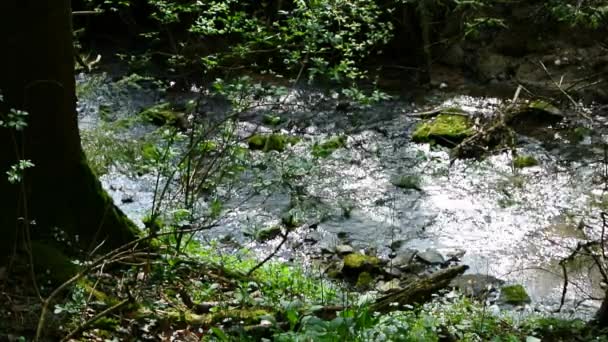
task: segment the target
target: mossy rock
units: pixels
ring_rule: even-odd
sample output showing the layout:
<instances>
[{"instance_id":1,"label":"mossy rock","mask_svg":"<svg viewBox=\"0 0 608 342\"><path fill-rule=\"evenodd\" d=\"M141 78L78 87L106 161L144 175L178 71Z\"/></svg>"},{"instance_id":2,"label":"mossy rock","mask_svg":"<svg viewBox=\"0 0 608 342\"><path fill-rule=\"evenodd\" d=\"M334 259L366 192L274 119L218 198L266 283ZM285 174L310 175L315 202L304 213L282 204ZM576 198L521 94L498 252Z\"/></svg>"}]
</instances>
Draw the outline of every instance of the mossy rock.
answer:
<instances>
[{"instance_id":1,"label":"mossy rock","mask_svg":"<svg viewBox=\"0 0 608 342\"><path fill-rule=\"evenodd\" d=\"M276 151L280 152L284 151L287 145L293 145L297 143L299 139L295 137L291 137L281 134L272 134L268 135L260 134L253 134L248 140L248 145L250 149L255 150L261 150L265 152L272 151Z\"/></svg>"},{"instance_id":2,"label":"mossy rock","mask_svg":"<svg viewBox=\"0 0 608 342\"><path fill-rule=\"evenodd\" d=\"M539 165L539 163L537 159L532 156L526 156L518 156L513 160L513 164L515 168L524 168L531 167Z\"/></svg>"},{"instance_id":3,"label":"mossy rock","mask_svg":"<svg viewBox=\"0 0 608 342\"><path fill-rule=\"evenodd\" d=\"M40 241L32 241L31 248L33 257L34 267L36 274L49 277L50 280L57 284L64 283L79 272L79 267L72 262L72 260L50 242Z\"/></svg>"},{"instance_id":4,"label":"mossy rock","mask_svg":"<svg viewBox=\"0 0 608 342\"><path fill-rule=\"evenodd\" d=\"M164 103L158 104L147 108L140 112L139 115L142 119L147 121L155 125L160 126L170 125L173 126L178 126L183 119L185 115L181 112L174 110L171 104L167 102Z\"/></svg>"},{"instance_id":5,"label":"mossy rock","mask_svg":"<svg viewBox=\"0 0 608 342\"><path fill-rule=\"evenodd\" d=\"M369 272L378 271L380 264L380 259L374 256L370 256L359 253L352 253L345 256L343 260L344 266L343 264L342 273L345 275L359 274L362 272Z\"/></svg>"},{"instance_id":6,"label":"mossy rock","mask_svg":"<svg viewBox=\"0 0 608 342\"><path fill-rule=\"evenodd\" d=\"M453 147L475 133L473 126L469 118L463 115L457 114L453 111L445 111L432 120L420 123L416 128L412 136L412 141L420 143L436 143L443 146Z\"/></svg>"},{"instance_id":7,"label":"mossy rock","mask_svg":"<svg viewBox=\"0 0 608 342\"><path fill-rule=\"evenodd\" d=\"M324 158L329 156L337 149L346 147L347 136L341 135L339 136L333 137L321 143L313 145L312 150L312 155L316 157Z\"/></svg>"},{"instance_id":8,"label":"mossy rock","mask_svg":"<svg viewBox=\"0 0 608 342\"><path fill-rule=\"evenodd\" d=\"M525 289L522 285L517 284L515 285L511 285L505 286L501 288L500 299L501 302L514 305L521 305L532 302Z\"/></svg>"},{"instance_id":9,"label":"mossy rock","mask_svg":"<svg viewBox=\"0 0 608 342\"><path fill-rule=\"evenodd\" d=\"M395 176L391 178L391 183L395 186L402 189L412 189L420 191L421 189L420 185L421 181L420 176L416 175L401 175L399 176Z\"/></svg>"},{"instance_id":10,"label":"mossy rock","mask_svg":"<svg viewBox=\"0 0 608 342\"><path fill-rule=\"evenodd\" d=\"M256 235L256 240L259 242L264 242L275 238L281 234L281 228L282 227L274 225L276 226L272 226L264 228L258 231Z\"/></svg>"},{"instance_id":11,"label":"mossy rock","mask_svg":"<svg viewBox=\"0 0 608 342\"><path fill-rule=\"evenodd\" d=\"M358 289L363 290L370 289L374 278L372 276L369 272L363 271L365 272L361 272L357 278L356 285L355 285Z\"/></svg>"}]
</instances>

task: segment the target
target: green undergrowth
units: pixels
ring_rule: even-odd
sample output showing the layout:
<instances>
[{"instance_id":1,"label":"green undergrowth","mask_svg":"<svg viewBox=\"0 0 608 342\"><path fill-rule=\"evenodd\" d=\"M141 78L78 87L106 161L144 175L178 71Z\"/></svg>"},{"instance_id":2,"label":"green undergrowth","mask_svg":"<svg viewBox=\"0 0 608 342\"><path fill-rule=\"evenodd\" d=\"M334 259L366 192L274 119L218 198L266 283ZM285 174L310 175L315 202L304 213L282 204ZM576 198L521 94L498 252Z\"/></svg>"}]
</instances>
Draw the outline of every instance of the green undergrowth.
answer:
<instances>
[{"instance_id":1,"label":"green undergrowth","mask_svg":"<svg viewBox=\"0 0 608 342\"><path fill-rule=\"evenodd\" d=\"M146 339L152 336L174 336L178 341L189 335L204 341L373 341L522 341L529 337L559 341L587 340L590 336L598 337L597 341L608 341L600 332L590 330L585 322L505 313L494 315L485 307L460 295L438 296L429 303L388 313L371 312L368 305L373 299L372 295L358 292L369 287L369 272L360 273L357 289L350 289L326 279L321 273L279 261L270 261L258 268L259 261L251 252L244 250L222 252L221 245L214 243L204 245L191 240L179 255L165 249L174 241L170 237L156 242L161 254L151 260L125 268L103 270L88 276L73 288L63 302L55 306L55 315L63 321L62 327L65 331L75 328L109 306L131 296L133 300L123 307L97 321L82 333L80 340L119 340L130 338Z\"/></svg>"}]
</instances>

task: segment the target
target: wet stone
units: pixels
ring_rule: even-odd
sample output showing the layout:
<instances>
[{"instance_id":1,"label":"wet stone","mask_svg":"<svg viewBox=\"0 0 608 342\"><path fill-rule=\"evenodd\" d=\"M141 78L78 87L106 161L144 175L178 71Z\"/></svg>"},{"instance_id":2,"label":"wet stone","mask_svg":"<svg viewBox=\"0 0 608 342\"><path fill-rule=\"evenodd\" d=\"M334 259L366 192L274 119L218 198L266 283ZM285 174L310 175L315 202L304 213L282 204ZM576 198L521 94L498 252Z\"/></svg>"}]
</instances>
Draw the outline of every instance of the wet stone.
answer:
<instances>
[{"instance_id":1,"label":"wet stone","mask_svg":"<svg viewBox=\"0 0 608 342\"><path fill-rule=\"evenodd\" d=\"M388 266L384 268L384 270L385 274L392 277L400 277L404 275L404 273L402 270L395 266Z\"/></svg>"},{"instance_id":2,"label":"wet stone","mask_svg":"<svg viewBox=\"0 0 608 342\"><path fill-rule=\"evenodd\" d=\"M421 252L416 255L419 260L425 263L433 265L442 264L446 261L445 260L444 258L437 250L433 249L427 249L423 252Z\"/></svg>"},{"instance_id":3,"label":"wet stone","mask_svg":"<svg viewBox=\"0 0 608 342\"><path fill-rule=\"evenodd\" d=\"M393 251L397 251L401 248L405 241L403 240L395 240L390 243L389 248Z\"/></svg>"},{"instance_id":4,"label":"wet stone","mask_svg":"<svg viewBox=\"0 0 608 342\"><path fill-rule=\"evenodd\" d=\"M398 268L403 268L407 266L412 263L417 253L417 251L410 249L406 249L406 250L399 252L396 257L392 259L389 261L389 265L391 265Z\"/></svg>"},{"instance_id":5,"label":"wet stone","mask_svg":"<svg viewBox=\"0 0 608 342\"><path fill-rule=\"evenodd\" d=\"M389 281L379 281L376 287L377 290L383 293L386 293L395 292L401 289L400 283L399 279L396 278Z\"/></svg>"},{"instance_id":6,"label":"wet stone","mask_svg":"<svg viewBox=\"0 0 608 342\"><path fill-rule=\"evenodd\" d=\"M352 246L343 244L344 245L337 245L335 248L335 252L339 255L344 255L349 254L354 252L354 248Z\"/></svg>"},{"instance_id":7,"label":"wet stone","mask_svg":"<svg viewBox=\"0 0 608 342\"><path fill-rule=\"evenodd\" d=\"M481 274L466 274L452 280L450 286L454 287L464 294L479 299L485 299L489 293L497 290L504 282L504 281L493 276Z\"/></svg>"},{"instance_id":8,"label":"wet stone","mask_svg":"<svg viewBox=\"0 0 608 342\"><path fill-rule=\"evenodd\" d=\"M124 194L121 199L121 203L133 203L134 201L134 195L132 194Z\"/></svg>"}]
</instances>

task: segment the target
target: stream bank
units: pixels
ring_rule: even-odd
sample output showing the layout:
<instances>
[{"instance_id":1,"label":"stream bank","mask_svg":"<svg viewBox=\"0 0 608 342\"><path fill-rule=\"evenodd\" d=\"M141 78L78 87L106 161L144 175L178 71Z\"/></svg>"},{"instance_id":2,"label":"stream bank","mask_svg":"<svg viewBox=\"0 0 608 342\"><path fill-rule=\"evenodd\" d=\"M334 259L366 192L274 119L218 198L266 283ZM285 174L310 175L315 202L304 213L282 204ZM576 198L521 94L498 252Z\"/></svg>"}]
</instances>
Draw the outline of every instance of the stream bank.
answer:
<instances>
[{"instance_id":1,"label":"stream bank","mask_svg":"<svg viewBox=\"0 0 608 342\"><path fill-rule=\"evenodd\" d=\"M574 141L555 127L541 139L523 135L517 135L517 153L537 159L538 165L514 170L510 152L496 153L484 159L452 160L446 147L411 142L411 137L421 119L409 113L439 107L457 107L473 116L490 116L505 100L461 95L440 91L431 92L418 103L390 100L365 108L338 109L336 100L315 89L298 89L280 102L300 105L273 112L284 122L278 125L264 124L266 112L248 112L240 118L236 131L242 148L248 149L247 139L255 133L273 132L299 138L296 143L286 145L282 151L249 151L246 171L233 183L219 186L216 194L221 197L225 214L216 225L198 237L204 240L215 239L226 242L226 246L248 247L265 257L283 240L278 236L263 242L255 241L260 231L281 224L287 212L305 224L289 233L289 238L277 255L284 260L304 261L311 271L341 262L335 249L351 248L355 252L378 256L386 264L415 250L422 260L433 258L452 259L469 266L468 273L494 277L510 284L523 284L533 302L525 309L549 312L559 306L562 284L558 261L569 254L581 237L576 228L582 223L598 227L604 200L603 167L604 143L601 136L585 136ZM114 102L117 117L133 117L142 109L162 100L166 96L153 92L114 93L110 80L104 79L86 96L80 96L81 127L85 135L100 125L99 107ZM152 206L156 178L154 173L131 174L114 165L100 178L116 202L134 221L141 222ZM601 296L598 277L581 267L569 276L577 284L569 289L566 315L590 317L599 303L588 300L577 306L577 302L589 295ZM129 126L111 139L134 143L156 128L147 124ZM336 137L343 137L343 143L321 154L314 152ZM227 110L221 102L209 101L208 106L216 113ZM569 122L581 123L580 118L564 110ZM395 179L409 178L415 186L404 186ZM298 204L294 205L294 188L298 190ZM428 264L442 264L432 260Z\"/></svg>"}]
</instances>

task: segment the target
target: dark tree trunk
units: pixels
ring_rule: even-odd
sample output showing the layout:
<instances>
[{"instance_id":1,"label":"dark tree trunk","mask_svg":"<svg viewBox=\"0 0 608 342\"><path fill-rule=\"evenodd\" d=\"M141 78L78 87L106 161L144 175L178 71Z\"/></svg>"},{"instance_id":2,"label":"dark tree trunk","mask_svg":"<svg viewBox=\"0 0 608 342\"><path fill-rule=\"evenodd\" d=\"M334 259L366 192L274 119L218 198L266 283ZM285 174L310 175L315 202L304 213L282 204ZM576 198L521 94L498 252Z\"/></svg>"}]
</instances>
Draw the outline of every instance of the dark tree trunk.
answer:
<instances>
[{"instance_id":1,"label":"dark tree trunk","mask_svg":"<svg viewBox=\"0 0 608 342\"><path fill-rule=\"evenodd\" d=\"M4 118L10 108L28 111L27 127L21 132L0 127L0 232L4 246L0 246L0 251L5 252L24 236L26 226L21 218L36 221L30 228L33 238L44 239L52 236L52 230L56 227L66 232L70 240L78 238L80 246L86 249L106 240L106 246L116 246L136 237L136 228L113 203L89 168L81 148L77 120L74 72L74 56L71 23L71 9L69 0L1 0L0 5L0 41L2 45L0 56L0 87L4 100L0 105L0 113ZM23 184L12 185L8 182L5 172L20 159L31 160L35 166L27 171Z\"/></svg>"},{"instance_id":2,"label":"dark tree trunk","mask_svg":"<svg viewBox=\"0 0 608 342\"><path fill-rule=\"evenodd\" d=\"M592 322L599 327L603 328L607 328L608 326L608 291L606 291L604 300L603 301L601 305Z\"/></svg>"}]
</instances>

